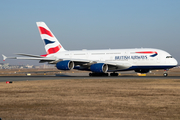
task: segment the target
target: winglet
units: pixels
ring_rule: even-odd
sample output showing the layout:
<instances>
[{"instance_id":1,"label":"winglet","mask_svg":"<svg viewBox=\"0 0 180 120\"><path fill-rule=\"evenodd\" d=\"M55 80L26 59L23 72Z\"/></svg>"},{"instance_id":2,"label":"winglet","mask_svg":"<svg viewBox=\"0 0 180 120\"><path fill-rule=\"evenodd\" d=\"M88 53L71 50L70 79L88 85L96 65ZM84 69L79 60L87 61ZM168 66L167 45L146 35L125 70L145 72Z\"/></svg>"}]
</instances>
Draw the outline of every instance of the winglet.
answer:
<instances>
[{"instance_id":1,"label":"winglet","mask_svg":"<svg viewBox=\"0 0 180 120\"><path fill-rule=\"evenodd\" d=\"M8 58L6 56L2 54L3 58L3 62L4 61Z\"/></svg>"}]
</instances>

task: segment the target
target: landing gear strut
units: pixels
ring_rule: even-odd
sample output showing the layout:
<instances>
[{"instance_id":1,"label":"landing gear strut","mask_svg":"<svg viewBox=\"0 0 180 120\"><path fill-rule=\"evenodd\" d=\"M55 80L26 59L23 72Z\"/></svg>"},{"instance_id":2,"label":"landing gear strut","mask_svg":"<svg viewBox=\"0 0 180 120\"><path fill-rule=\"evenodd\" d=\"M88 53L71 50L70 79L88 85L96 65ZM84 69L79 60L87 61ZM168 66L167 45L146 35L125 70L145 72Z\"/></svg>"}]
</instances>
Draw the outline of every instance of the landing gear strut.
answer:
<instances>
[{"instance_id":1,"label":"landing gear strut","mask_svg":"<svg viewBox=\"0 0 180 120\"><path fill-rule=\"evenodd\" d=\"M169 76L168 75L167 71L169 70L167 69L165 69L163 75L165 77Z\"/></svg>"},{"instance_id":2,"label":"landing gear strut","mask_svg":"<svg viewBox=\"0 0 180 120\"><path fill-rule=\"evenodd\" d=\"M89 73L89 76L108 76L108 73Z\"/></svg>"}]
</instances>

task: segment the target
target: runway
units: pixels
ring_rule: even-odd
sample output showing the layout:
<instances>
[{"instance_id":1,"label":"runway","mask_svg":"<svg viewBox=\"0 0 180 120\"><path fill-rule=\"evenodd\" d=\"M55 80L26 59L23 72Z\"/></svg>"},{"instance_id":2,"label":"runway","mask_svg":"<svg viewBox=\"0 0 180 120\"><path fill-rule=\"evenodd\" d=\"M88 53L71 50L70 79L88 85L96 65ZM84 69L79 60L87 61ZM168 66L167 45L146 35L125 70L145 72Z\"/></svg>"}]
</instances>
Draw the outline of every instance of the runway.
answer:
<instances>
[{"instance_id":1,"label":"runway","mask_svg":"<svg viewBox=\"0 0 180 120\"><path fill-rule=\"evenodd\" d=\"M109 77L111 76L107 77L97 77L81 76L0 76L0 82L13 81L28 81L43 80L59 80L74 79L180 79L180 76L170 76L166 77L160 76L125 76Z\"/></svg>"}]
</instances>

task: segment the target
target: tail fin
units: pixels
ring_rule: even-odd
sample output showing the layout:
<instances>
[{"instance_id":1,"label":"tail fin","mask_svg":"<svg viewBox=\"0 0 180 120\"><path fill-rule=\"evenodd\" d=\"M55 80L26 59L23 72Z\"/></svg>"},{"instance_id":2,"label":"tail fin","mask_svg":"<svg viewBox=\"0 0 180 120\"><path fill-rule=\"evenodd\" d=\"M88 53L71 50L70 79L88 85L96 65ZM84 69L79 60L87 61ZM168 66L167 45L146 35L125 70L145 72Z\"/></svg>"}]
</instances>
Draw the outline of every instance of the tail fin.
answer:
<instances>
[{"instance_id":1,"label":"tail fin","mask_svg":"<svg viewBox=\"0 0 180 120\"><path fill-rule=\"evenodd\" d=\"M40 35L45 45L45 48L47 55L50 54L56 53L58 52L65 51L65 49L63 47L56 38L44 22L36 22L37 25L40 33Z\"/></svg>"}]
</instances>

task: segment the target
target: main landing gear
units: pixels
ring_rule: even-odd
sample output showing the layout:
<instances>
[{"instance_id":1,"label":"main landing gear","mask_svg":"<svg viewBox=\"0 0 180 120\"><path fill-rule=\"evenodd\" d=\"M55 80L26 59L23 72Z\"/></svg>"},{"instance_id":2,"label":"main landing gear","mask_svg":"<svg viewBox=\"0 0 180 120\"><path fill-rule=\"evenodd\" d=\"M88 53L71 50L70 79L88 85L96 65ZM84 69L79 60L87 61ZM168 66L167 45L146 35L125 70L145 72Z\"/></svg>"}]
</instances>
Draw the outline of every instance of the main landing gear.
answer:
<instances>
[{"instance_id":1,"label":"main landing gear","mask_svg":"<svg viewBox=\"0 0 180 120\"><path fill-rule=\"evenodd\" d=\"M89 73L89 76L109 76L109 74L107 73ZM110 73L110 76L118 76L118 73L112 72L114 73Z\"/></svg>"},{"instance_id":2,"label":"main landing gear","mask_svg":"<svg viewBox=\"0 0 180 120\"><path fill-rule=\"evenodd\" d=\"M163 75L165 77L169 76L168 75L167 71L168 73L168 69L165 69Z\"/></svg>"},{"instance_id":3,"label":"main landing gear","mask_svg":"<svg viewBox=\"0 0 180 120\"><path fill-rule=\"evenodd\" d=\"M110 76L118 76L118 73L110 73Z\"/></svg>"},{"instance_id":4,"label":"main landing gear","mask_svg":"<svg viewBox=\"0 0 180 120\"><path fill-rule=\"evenodd\" d=\"M108 76L108 73L89 73L89 76Z\"/></svg>"}]
</instances>

